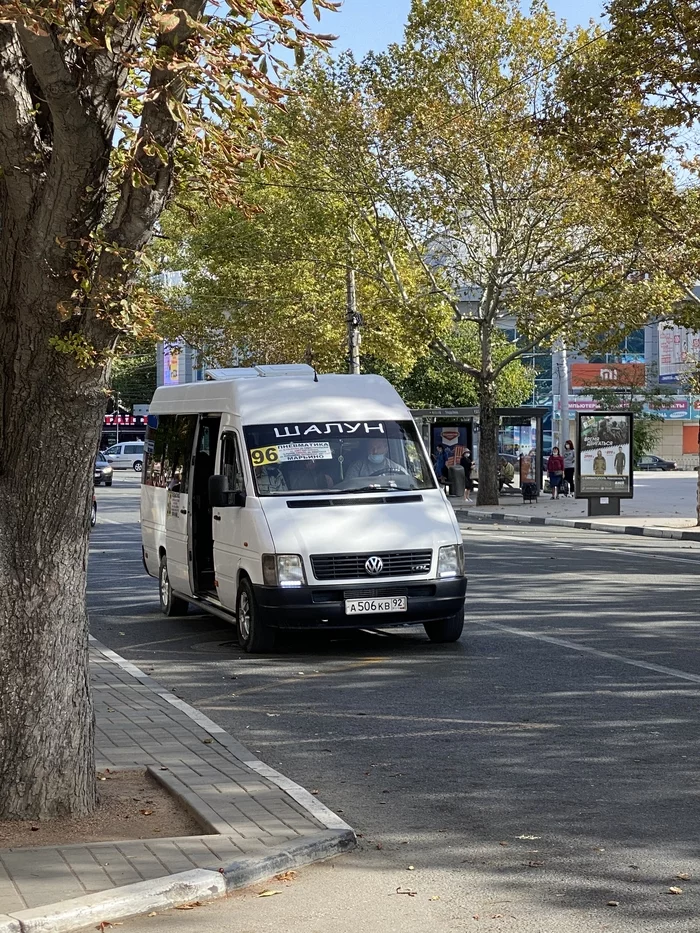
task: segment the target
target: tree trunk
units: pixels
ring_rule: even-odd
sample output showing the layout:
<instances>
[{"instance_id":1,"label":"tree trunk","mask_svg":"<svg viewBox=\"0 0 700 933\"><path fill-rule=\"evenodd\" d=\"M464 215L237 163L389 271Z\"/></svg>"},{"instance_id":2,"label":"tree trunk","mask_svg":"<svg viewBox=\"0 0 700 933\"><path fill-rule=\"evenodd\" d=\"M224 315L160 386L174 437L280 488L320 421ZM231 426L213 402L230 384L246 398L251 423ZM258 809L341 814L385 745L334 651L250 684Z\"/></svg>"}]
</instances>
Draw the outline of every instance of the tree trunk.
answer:
<instances>
[{"instance_id":1,"label":"tree trunk","mask_svg":"<svg viewBox=\"0 0 700 933\"><path fill-rule=\"evenodd\" d=\"M37 819L89 813L95 806L94 726L88 668L88 623L85 602L93 460L98 446L100 425L106 401L103 368L80 369L73 356L56 352L47 345L44 315L56 306L49 278L34 272L44 291L44 309L12 297L0 309L0 341L4 362L0 369L0 608L0 818Z\"/></svg>"},{"instance_id":2,"label":"tree trunk","mask_svg":"<svg viewBox=\"0 0 700 933\"><path fill-rule=\"evenodd\" d=\"M478 488L477 505L499 505L498 488L498 433L499 423L495 393L495 386L492 379L483 379L479 380L479 424L480 428L479 439Z\"/></svg>"}]
</instances>

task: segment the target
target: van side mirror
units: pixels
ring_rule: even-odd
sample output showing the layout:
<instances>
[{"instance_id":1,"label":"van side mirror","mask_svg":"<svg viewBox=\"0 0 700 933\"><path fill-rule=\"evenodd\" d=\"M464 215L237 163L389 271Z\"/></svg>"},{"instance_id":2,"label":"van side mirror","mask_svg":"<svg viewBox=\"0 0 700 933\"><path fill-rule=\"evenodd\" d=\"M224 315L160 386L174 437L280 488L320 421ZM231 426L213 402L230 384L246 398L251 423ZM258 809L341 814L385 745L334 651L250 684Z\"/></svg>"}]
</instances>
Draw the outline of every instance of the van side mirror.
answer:
<instances>
[{"instance_id":1,"label":"van side mirror","mask_svg":"<svg viewBox=\"0 0 700 933\"><path fill-rule=\"evenodd\" d=\"M241 507L245 505L246 495L244 491L229 491L228 477L224 475L212 475L208 481L208 490L210 506L214 508L222 508L236 506Z\"/></svg>"}]
</instances>

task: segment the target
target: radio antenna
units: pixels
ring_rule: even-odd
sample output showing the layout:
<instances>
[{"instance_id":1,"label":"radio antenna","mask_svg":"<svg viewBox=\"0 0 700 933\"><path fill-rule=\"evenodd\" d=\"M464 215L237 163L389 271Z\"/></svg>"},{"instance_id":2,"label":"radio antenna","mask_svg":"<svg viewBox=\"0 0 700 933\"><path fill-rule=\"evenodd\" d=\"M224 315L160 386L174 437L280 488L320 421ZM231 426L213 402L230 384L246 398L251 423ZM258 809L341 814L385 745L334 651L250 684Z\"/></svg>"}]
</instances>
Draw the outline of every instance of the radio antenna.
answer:
<instances>
[{"instance_id":1,"label":"radio antenna","mask_svg":"<svg viewBox=\"0 0 700 933\"><path fill-rule=\"evenodd\" d=\"M318 384L318 375L313 359L313 354L312 349L310 344L308 344L306 350L305 358L308 365L313 368L314 374L314 382Z\"/></svg>"}]
</instances>

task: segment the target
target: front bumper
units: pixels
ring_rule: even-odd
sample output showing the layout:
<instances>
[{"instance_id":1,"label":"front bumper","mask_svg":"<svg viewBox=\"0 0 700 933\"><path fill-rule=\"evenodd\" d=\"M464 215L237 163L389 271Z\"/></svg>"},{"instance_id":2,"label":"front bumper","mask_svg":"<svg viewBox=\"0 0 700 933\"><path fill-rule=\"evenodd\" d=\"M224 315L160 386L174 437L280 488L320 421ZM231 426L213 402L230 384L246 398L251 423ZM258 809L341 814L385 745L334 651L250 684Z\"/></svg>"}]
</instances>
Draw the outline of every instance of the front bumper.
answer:
<instances>
[{"instance_id":1,"label":"front bumper","mask_svg":"<svg viewBox=\"0 0 700 933\"><path fill-rule=\"evenodd\" d=\"M466 577L458 578L363 585L313 585L294 588L269 587L258 585L253 587L256 600L256 608L263 622L271 627L283 629L342 629L387 627L441 620L454 615L463 608L467 585ZM405 595L407 599L407 612L354 615L348 616L345 612L345 599L376 598Z\"/></svg>"}]
</instances>

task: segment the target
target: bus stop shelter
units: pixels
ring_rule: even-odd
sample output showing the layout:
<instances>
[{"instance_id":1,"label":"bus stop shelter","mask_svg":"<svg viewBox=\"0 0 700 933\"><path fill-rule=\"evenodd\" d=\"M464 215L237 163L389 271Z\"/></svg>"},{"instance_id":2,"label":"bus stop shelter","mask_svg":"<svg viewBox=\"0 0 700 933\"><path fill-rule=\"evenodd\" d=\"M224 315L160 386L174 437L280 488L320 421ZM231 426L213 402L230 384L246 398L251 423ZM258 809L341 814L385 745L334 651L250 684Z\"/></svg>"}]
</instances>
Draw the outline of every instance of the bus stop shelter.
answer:
<instances>
[{"instance_id":1,"label":"bus stop shelter","mask_svg":"<svg viewBox=\"0 0 700 933\"><path fill-rule=\"evenodd\" d=\"M434 459L438 445L442 445L451 450L458 464L462 452L465 448L470 450L474 464L473 476L478 479L479 447L479 407L461 408L433 408L412 410L412 414L428 450ZM515 473L513 485L520 488L520 456L535 456L537 489L542 489L543 439L542 421L550 412L549 408L524 406L511 408L499 408L498 453L499 459L504 459L513 465Z\"/></svg>"}]
</instances>

